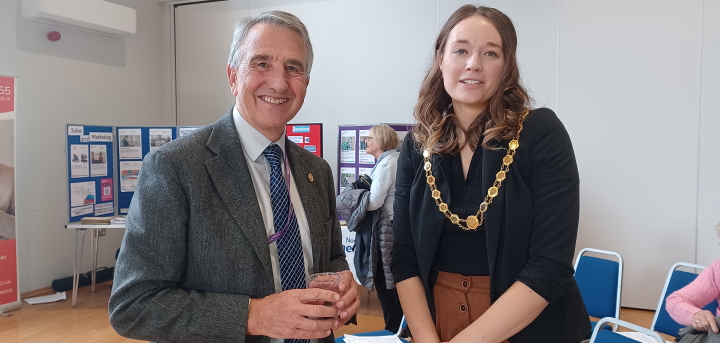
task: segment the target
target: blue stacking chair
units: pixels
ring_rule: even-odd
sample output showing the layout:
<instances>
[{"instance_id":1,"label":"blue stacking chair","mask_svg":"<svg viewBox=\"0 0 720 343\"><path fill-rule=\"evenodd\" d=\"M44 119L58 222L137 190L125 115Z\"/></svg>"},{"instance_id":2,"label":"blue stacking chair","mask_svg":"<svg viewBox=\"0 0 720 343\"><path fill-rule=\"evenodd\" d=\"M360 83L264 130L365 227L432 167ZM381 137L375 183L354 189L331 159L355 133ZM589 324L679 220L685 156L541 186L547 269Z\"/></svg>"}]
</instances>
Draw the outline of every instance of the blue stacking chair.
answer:
<instances>
[{"instance_id":1,"label":"blue stacking chair","mask_svg":"<svg viewBox=\"0 0 720 343\"><path fill-rule=\"evenodd\" d=\"M405 343L410 343L399 336L402 334L403 329L407 328L407 324L404 315L401 321L400 327L397 333L393 333L389 331L385 330L376 331L363 333L350 334L356 336L383 336L396 335L401 341ZM335 339L335 343L345 343L344 336L340 336Z\"/></svg>"},{"instance_id":2,"label":"blue stacking chair","mask_svg":"<svg viewBox=\"0 0 720 343\"><path fill-rule=\"evenodd\" d=\"M673 336L677 336L679 330L685 326L674 321L669 315L666 309L666 298L674 292L684 287L696 279L697 275L707 267L701 265L679 262L672 266L667 277L650 329L656 331ZM717 300L714 301L702 308L714 313L718 305ZM697 273L689 272L677 269L681 267L695 269Z\"/></svg>"},{"instance_id":3,"label":"blue stacking chair","mask_svg":"<svg viewBox=\"0 0 720 343\"><path fill-rule=\"evenodd\" d=\"M581 293L586 308L589 315L593 317L600 318L611 317L619 319L623 265L622 257L616 252L587 248L580 250L575 263L575 278ZM589 252L610 256L614 256L618 261L590 256L583 256ZM591 322L592 328L594 330L598 322ZM609 329L611 326L606 326L602 329Z\"/></svg>"},{"instance_id":4,"label":"blue stacking chair","mask_svg":"<svg viewBox=\"0 0 720 343\"><path fill-rule=\"evenodd\" d=\"M655 332L639 326L621 320L616 318L601 318L593 330L590 340L590 343L637 343L638 341L610 330L601 329L607 325L613 324L616 326L622 326L644 334L650 337L660 343L666 343L660 335Z\"/></svg>"}]
</instances>

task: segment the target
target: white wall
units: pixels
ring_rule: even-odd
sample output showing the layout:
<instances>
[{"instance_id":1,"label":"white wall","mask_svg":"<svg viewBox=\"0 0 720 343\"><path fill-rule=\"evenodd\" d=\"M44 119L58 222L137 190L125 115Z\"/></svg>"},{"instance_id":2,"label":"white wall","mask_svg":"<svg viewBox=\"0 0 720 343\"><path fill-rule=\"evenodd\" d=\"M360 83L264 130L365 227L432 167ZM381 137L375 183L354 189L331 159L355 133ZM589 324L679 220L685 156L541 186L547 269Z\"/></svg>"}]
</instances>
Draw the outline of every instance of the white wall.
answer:
<instances>
[{"instance_id":1,"label":"white wall","mask_svg":"<svg viewBox=\"0 0 720 343\"><path fill-rule=\"evenodd\" d=\"M695 257L695 239L698 154L697 141L699 110L702 0L689 1L657 1L649 5L634 1L609 1L590 3L562 1L560 6L559 73L559 110L568 117L566 123L574 141L582 183L580 242L588 246L603 244L602 248L619 252L626 260L623 288L635 291L624 294L623 305L633 307L655 306L669 267L677 261L692 261Z\"/></svg>"},{"instance_id":2,"label":"white wall","mask_svg":"<svg viewBox=\"0 0 720 343\"><path fill-rule=\"evenodd\" d=\"M143 0L113 0L119 4L136 8L138 15L138 33L125 39L114 39L71 29L42 24L20 18L20 0L2 0L0 4L0 72L19 74L16 145L17 219L20 284L20 291L24 292L49 286L53 279L72 275L74 251L74 232L62 228L68 221L65 137L65 124L119 125L174 125L166 63L169 59L169 23L167 9L153 1ZM99 266L113 266L115 250L119 247L122 233L117 231L100 238ZM52 43L44 36L53 29L62 33L62 40ZM86 239L84 272L90 270L89 239Z\"/></svg>"},{"instance_id":3,"label":"white wall","mask_svg":"<svg viewBox=\"0 0 720 343\"><path fill-rule=\"evenodd\" d=\"M697 260L699 264L707 265L720 257L717 234L713 227L720 224L720 109L716 100L720 98L720 19L720 0L704 0L703 5L703 37L702 51L700 107L698 188L697 229Z\"/></svg>"},{"instance_id":4,"label":"white wall","mask_svg":"<svg viewBox=\"0 0 720 343\"><path fill-rule=\"evenodd\" d=\"M623 306L643 308L655 308L667 271L674 262L685 261L706 264L720 257L717 236L712 228L720 219L720 115L714 100L720 96L720 0L666 0L656 1L488 0L483 3L506 12L515 22L519 38L519 59L523 80L538 105L553 108L566 125L573 140L581 176L581 220L577 248L590 247L619 251L625 258ZM325 158L334 169L337 164L337 125L388 122L410 122L419 85L427 67L436 33L449 15L466 0L326 1L281 0L271 1L233 0L179 7L177 13L179 118L182 125L206 124L215 120L233 106L224 71L232 26L239 17L262 10L281 9L298 15L308 26L316 54L306 103L294 122L324 122Z\"/></svg>"}]
</instances>

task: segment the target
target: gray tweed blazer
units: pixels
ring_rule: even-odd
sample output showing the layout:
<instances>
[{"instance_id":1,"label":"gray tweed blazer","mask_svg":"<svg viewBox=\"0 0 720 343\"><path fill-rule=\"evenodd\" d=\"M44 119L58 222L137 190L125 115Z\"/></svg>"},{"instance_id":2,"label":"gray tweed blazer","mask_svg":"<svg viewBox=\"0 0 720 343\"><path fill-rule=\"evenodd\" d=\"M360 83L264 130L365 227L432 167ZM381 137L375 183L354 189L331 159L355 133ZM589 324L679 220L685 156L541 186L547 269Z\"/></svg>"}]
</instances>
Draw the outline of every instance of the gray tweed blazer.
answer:
<instances>
[{"instance_id":1,"label":"gray tweed blazer","mask_svg":"<svg viewBox=\"0 0 720 343\"><path fill-rule=\"evenodd\" d=\"M109 304L110 321L117 332L126 337L162 342L270 342L268 337L246 336L249 298L262 298L275 292L266 233L251 179L231 111L214 123L166 145L145 157L127 219L126 230L116 267L114 284ZM286 147L293 174L309 223L315 272L348 270L341 241L341 230L336 216L334 184L331 169L325 161L288 140ZM332 335L319 341L333 343Z\"/></svg>"}]
</instances>

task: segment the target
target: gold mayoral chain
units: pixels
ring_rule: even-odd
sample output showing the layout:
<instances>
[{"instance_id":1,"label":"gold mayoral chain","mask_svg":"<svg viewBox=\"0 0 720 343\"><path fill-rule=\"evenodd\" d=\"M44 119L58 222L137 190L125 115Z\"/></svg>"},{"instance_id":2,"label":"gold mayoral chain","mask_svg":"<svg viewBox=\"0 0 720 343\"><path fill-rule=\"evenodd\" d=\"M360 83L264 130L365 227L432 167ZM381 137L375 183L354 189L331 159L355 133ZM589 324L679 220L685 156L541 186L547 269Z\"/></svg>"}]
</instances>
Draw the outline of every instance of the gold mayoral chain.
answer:
<instances>
[{"instance_id":1,"label":"gold mayoral chain","mask_svg":"<svg viewBox=\"0 0 720 343\"><path fill-rule=\"evenodd\" d=\"M488 190L488 192L475 215L471 215L462 220L458 215L451 212L448 206L441 198L441 193L437 188L435 182L435 178L432 174L432 164L430 160L430 154L428 150L424 150L423 154L424 158L424 167L427 183L432 191L431 195L440 210L452 223L457 225L464 230L475 230L484 222L484 214L495 197L497 196L503 180L505 180L509 168L513 161L513 158L519 145L519 137L523 127L522 123L530 111L527 109L521 117L516 136L509 143L509 148L507 154L503 159L503 163L492 186Z\"/></svg>"}]
</instances>

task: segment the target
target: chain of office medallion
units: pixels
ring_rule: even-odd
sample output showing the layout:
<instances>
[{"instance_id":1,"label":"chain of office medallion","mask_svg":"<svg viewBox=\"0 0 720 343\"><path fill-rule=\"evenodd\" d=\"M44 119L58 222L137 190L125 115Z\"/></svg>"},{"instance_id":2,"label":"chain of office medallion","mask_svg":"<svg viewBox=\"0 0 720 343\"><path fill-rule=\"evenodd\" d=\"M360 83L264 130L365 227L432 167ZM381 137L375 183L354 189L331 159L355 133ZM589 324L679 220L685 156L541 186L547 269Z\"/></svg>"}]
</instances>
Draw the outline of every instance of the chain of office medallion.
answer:
<instances>
[{"instance_id":1,"label":"chain of office medallion","mask_svg":"<svg viewBox=\"0 0 720 343\"><path fill-rule=\"evenodd\" d=\"M507 175L509 168L513 161L516 151L519 146L519 136L523 128L522 124L529 112L527 109L521 117L516 136L509 143L507 155L503 159L503 163L492 186L488 190L488 192L475 215L471 215L464 219L460 218L457 214L452 213L446 203L442 201L441 194L435 183L435 178L432 174L432 164L430 161L431 154L425 149L423 153L424 159L424 168L426 175L426 180L431 190L431 195L439 209L452 223L457 225L464 230L476 230L484 221L484 214L489 206L497 195L501 186Z\"/></svg>"}]
</instances>

